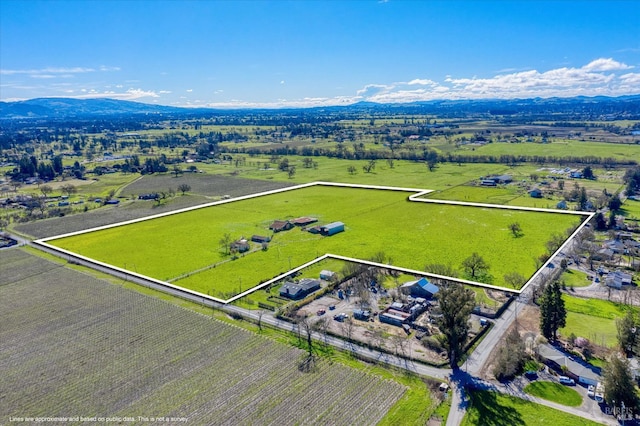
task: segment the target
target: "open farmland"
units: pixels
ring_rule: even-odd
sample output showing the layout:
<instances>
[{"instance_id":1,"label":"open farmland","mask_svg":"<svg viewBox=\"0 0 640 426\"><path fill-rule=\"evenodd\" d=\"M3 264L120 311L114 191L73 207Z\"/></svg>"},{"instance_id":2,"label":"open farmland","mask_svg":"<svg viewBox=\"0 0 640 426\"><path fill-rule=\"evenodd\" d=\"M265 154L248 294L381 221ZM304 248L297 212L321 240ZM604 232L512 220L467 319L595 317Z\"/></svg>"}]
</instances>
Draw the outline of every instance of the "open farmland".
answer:
<instances>
[{"instance_id":1,"label":"open farmland","mask_svg":"<svg viewBox=\"0 0 640 426\"><path fill-rule=\"evenodd\" d=\"M121 194L135 198L141 193L165 191L169 188L176 189L179 184L186 183L192 187L191 192L198 195L177 196L159 205L152 201L123 202L118 207L108 207L92 210L86 213L26 223L16 226L17 231L39 238L49 237L140 218L206 203L212 200L207 196L216 195L229 195L236 197L263 191L286 187L289 183L263 181L230 177L226 176L202 174L187 174L177 179L171 175L154 175L144 176L122 189Z\"/></svg>"},{"instance_id":2,"label":"open farmland","mask_svg":"<svg viewBox=\"0 0 640 426\"><path fill-rule=\"evenodd\" d=\"M319 363L318 370L311 373L301 373L297 365L305 353L213 319L102 281L17 250L0 252L0 310L3 314L0 336L0 372L0 423L8 423L10 417L132 417L142 423L138 416L183 418L190 425L230 424L376 424L387 412L404 394L406 388L395 382L337 364Z\"/></svg>"},{"instance_id":3,"label":"open farmland","mask_svg":"<svg viewBox=\"0 0 640 426\"><path fill-rule=\"evenodd\" d=\"M206 294L227 297L241 292L327 253L368 260L381 251L393 260L393 265L416 270L424 270L426 264L442 264L460 268L461 263L474 252L480 253L490 265L489 282L502 286L504 275L515 271L528 278L536 271L536 259L546 251L546 242L555 234L562 234L578 225L584 217L567 214L409 201L408 196L416 192L314 185L264 196L235 201L125 225L53 240L48 243L78 254ZM256 249L233 260L219 242L226 232L234 239L255 235L272 235L269 226L275 219L292 219L301 216L310 216L319 219L319 223L343 221L347 230L329 238L295 229L275 234L267 250ZM523 233L516 238L509 230L509 224L519 222Z\"/></svg>"}]
</instances>

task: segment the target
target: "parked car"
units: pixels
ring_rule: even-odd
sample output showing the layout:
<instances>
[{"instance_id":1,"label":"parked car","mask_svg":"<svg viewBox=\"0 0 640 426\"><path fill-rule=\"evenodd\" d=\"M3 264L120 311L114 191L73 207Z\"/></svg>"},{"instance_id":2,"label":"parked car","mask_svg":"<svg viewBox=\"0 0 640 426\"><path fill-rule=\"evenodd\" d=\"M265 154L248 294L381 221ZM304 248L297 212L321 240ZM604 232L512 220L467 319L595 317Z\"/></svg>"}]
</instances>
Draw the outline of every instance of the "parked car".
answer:
<instances>
[{"instance_id":1,"label":"parked car","mask_svg":"<svg viewBox=\"0 0 640 426\"><path fill-rule=\"evenodd\" d=\"M342 313L341 313L334 316L334 320L341 322L345 320L349 317L348 314Z\"/></svg>"},{"instance_id":2,"label":"parked car","mask_svg":"<svg viewBox=\"0 0 640 426\"><path fill-rule=\"evenodd\" d=\"M573 379L566 376L560 376L559 378L559 382L562 384L566 385L573 386L575 385L575 381Z\"/></svg>"},{"instance_id":3,"label":"parked car","mask_svg":"<svg viewBox=\"0 0 640 426\"><path fill-rule=\"evenodd\" d=\"M320 316L324 315L326 312L326 310L325 309L321 309L317 311L317 315Z\"/></svg>"},{"instance_id":4,"label":"parked car","mask_svg":"<svg viewBox=\"0 0 640 426\"><path fill-rule=\"evenodd\" d=\"M587 393L588 397L593 398L595 398L595 386L593 385L589 385L588 388Z\"/></svg>"},{"instance_id":5,"label":"parked car","mask_svg":"<svg viewBox=\"0 0 640 426\"><path fill-rule=\"evenodd\" d=\"M533 370L529 370L525 372L525 377L530 380L534 380L538 378L537 372Z\"/></svg>"},{"instance_id":6,"label":"parked car","mask_svg":"<svg viewBox=\"0 0 640 426\"><path fill-rule=\"evenodd\" d=\"M335 309L335 305L330 305L329 308L329 310L334 310Z\"/></svg>"}]
</instances>

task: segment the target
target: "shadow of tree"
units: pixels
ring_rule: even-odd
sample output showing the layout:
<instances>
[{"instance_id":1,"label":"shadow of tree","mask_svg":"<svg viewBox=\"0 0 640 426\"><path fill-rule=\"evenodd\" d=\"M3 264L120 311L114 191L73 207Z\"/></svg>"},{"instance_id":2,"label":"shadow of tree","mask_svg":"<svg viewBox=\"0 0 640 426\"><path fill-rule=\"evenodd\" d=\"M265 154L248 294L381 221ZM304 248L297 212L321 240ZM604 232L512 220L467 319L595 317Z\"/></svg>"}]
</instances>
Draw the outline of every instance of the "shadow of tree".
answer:
<instances>
[{"instance_id":1,"label":"shadow of tree","mask_svg":"<svg viewBox=\"0 0 640 426\"><path fill-rule=\"evenodd\" d=\"M509 426L526 425L520 414L513 406L503 405L498 400L496 392L485 390L473 390L468 392L469 402L467 410L468 420L469 424L488 426Z\"/></svg>"}]
</instances>

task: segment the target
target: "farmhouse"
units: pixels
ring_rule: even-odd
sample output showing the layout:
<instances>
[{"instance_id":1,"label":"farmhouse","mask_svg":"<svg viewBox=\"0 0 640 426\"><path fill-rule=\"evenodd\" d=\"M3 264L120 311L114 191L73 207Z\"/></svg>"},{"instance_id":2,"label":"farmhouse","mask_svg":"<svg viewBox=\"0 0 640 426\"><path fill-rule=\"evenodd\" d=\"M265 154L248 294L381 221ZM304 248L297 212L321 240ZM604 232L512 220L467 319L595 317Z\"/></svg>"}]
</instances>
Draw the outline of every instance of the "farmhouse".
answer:
<instances>
[{"instance_id":1,"label":"farmhouse","mask_svg":"<svg viewBox=\"0 0 640 426\"><path fill-rule=\"evenodd\" d=\"M412 297L423 298L430 298L434 296L439 290L437 286L423 277L418 280L410 281L406 283L401 286L401 291L405 294L411 295Z\"/></svg>"},{"instance_id":2,"label":"farmhouse","mask_svg":"<svg viewBox=\"0 0 640 426\"><path fill-rule=\"evenodd\" d=\"M495 186L499 184L506 184L510 183L514 180L513 179L511 175L498 175L494 176L489 176L482 178L481 179L481 184L484 186Z\"/></svg>"},{"instance_id":3,"label":"farmhouse","mask_svg":"<svg viewBox=\"0 0 640 426\"><path fill-rule=\"evenodd\" d=\"M274 232L279 232L291 229L295 226L289 221L285 221L277 220L270 225L269 229L273 231Z\"/></svg>"},{"instance_id":4,"label":"farmhouse","mask_svg":"<svg viewBox=\"0 0 640 426\"><path fill-rule=\"evenodd\" d=\"M325 225L321 227L321 233L326 236L331 236L336 234L345 230L345 226L344 223L340 222L332 222L332 223Z\"/></svg>"},{"instance_id":5,"label":"farmhouse","mask_svg":"<svg viewBox=\"0 0 640 426\"><path fill-rule=\"evenodd\" d=\"M588 367L574 360L563 352L548 344L541 344L537 349L538 354L545 363L551 367L559 371L566 371L566 375L574 379L579 383L589 385L596 385L600 380L600 375Z\"/></svg>"},{"instance_id":6,"label":"farmhouse","mask_svg":"<svg viewBox=\"0 0 640 426\"><path fill-rule=\"evenodd\" d=\"M315 279L303 278L298 283L292 282L287 282L281 287L280 292L280 296L295 300L300 299L320 289L320 281Z\"/></svg>"},{"instance_id":7,"label":"farmhouse","mask_svg":"<svg viewBox=\"0 0 640 426\"><path fill-rule=\"evenodd\" d=\"M250 247L250 246L247 240L245 238L235 241L230 244L230 250L233 252L243 253L249 251Z\"/></svg>"}]
</instances>

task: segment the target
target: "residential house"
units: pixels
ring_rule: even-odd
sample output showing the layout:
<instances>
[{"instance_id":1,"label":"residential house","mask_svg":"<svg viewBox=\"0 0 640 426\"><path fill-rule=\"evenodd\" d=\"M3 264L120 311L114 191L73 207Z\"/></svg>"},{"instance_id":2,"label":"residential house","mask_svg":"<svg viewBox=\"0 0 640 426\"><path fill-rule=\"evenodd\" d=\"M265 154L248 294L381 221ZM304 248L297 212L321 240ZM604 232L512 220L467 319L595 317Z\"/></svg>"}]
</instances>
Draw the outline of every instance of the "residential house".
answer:
<instances>
[{"instance_id":1,"label":"residential house","mask_svg":"<svg viewBox=\"0 0 640 426\"><path fill-rule=\"evenodd\" d=\"M608 274L605 280L605 284L609 287L617 289L621 289L625 285L631 285L632 281L632 275L620 271L616 271Z\"/></svg>"},{"instance_id":2,"label":"residential house","mask_svg":"<svg viewBox=\"0 0 640 426\"><path fill-rule=\"evenodd\" d=\"M553 346L546 344L542 344L537 347L537 352L540 358L549 366L576 380L576 382L587 385L596 385L600 380L599 369L581 363L577 361L572 357Z\"/></svg>"},{"instance_id":3,"label":"residential house","mask_svg":"<svg viewBox=\"0 0 640 426\"><path fill-rule=\"evenodd\" d=\"M235 241L230 244L230 249L232 252L243 253L249 251L250 247L250 245L247 240L245 238Z\"/></svg>"},{"instance_id":4,"label":"residential house","mask_svg":"<svg viewBox=\"0 0 640 426\"><path fill-rule=\"evenodd\" d=\"M297 282L287 282L281 287L280 292L280 296L295 300L301 299L310 294L320 289L321 288L320 281L316 279L304 278Z\"/></svg>"}]
</instances>

